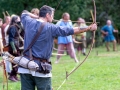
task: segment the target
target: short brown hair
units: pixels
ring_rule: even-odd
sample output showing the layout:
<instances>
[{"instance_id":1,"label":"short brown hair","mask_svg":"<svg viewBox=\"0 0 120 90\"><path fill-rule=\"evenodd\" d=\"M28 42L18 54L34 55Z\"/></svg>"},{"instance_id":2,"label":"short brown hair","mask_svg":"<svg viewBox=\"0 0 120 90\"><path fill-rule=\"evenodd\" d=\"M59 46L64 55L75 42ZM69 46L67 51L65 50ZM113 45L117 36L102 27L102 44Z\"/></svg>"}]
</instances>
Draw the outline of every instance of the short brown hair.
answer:
<instances>
[{"instance_id":1,"label":"short brown hair","mask_svg":"<svg viewBox=\"0 0 120 90\"><path fill-rule=\"evenodd\" d=\"M70 15L68 14L70 13L66 12L62 14L62 17L63 19L66 15Z\"/></svg>"},{"instance_id":2,"label":"short brown hair","mask_svg":"<svg viewBox=\"0 0 120 90\"><path fill-rule=\"evenodd\" d=\"M54 11L55 11L54 8L53 8L49 6L45 5L40 8L39 16L41 17L45 17L48 12L51 16L53 10Z\"/></svg>"},{"instance_id":3,"label":"short brown hair","mask_svg":"<svg viewBox=\"0 0 120 90\"><path fill-rule=\"evenodd\" d=\"M39 15L39 9L37 8L33 8L31 11L31 13L34 13L32 14L37 13L35 14Z\"/></svg>"}]
</instances>

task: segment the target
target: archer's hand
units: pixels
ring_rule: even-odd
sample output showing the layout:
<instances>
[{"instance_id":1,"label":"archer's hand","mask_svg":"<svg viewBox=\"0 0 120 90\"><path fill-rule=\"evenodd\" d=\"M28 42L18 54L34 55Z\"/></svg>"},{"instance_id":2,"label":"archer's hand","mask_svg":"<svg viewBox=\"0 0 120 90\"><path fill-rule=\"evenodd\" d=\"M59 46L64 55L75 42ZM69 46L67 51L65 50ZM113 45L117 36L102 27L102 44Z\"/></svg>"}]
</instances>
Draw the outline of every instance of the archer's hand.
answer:
<instances>
[{"instance_id":1,"label":"archer's hand","mask_svg":"<svg viewBox=\"0 0 120 90\"><path fill-rule=\"evenodd\" d=\"M83 35L80 37L83 39L86 37Z\"/></svg>"},{"instance_id":2,"label":"archer's hand","mask_svg":"<svg viewBox=\"0 0 120 90\"><path fill-rule=\"evenodd\" d=\"M13 50L13 53L16 54L17 54L17 50Z\"/></svg>"},{"instance_id":3,"label":"archer's hand","mask_svg":"<svg viewBox=\"0 0 120 90\"><path fill-rule=\"evenodd\" d=\"M108 35L108 32L105 32L105 35Z\"/></svg>"},{"instance_id":4,"label":"archer's hand","mask_svg":"<svg viewBox=\"0 0 120 90\"><path fill-rule=\"evenodd\" d=\"M118 30L114 30L115 33L118 33Z\"/></svg>"},{"instance_id":5,"label":"archer's hand","mask_svg":"<svg viewBox=\"0 0 120 90\"><path fill-rule=\"evenodd\" d=\"M97 25L96 24L92 24L88 27L90 31L96 31L97 29Z\"/></svg>"}]
</instances>

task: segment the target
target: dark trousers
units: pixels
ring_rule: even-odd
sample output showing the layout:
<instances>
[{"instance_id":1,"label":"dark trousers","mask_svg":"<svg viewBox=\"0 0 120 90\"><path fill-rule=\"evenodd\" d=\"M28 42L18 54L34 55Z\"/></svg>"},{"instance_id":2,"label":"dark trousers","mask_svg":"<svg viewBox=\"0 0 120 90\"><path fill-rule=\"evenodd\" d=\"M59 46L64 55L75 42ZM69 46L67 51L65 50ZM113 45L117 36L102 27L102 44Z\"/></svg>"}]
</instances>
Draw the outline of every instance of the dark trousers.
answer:
<instances>
[{"instance_id":1,"label":"dark trousers","mask_svg":"<svg viewBox=\"0 0 120 90\"><path fill-rule=\"evenodd\" d=\"M10 77L12 77L12 76L17 76L18 66L15 66L15 64L12 63L12 70L10 74ZM19 50L17 54L14 54L13 51L9 51L9 53L16 57L16 56L20 56L20 54L19 54ZM15 67L14 67L15 66Z\"/></svg>"},{"instance_id":2,"label":"dark trousers","mask_svg":"<svg viewBox=\"0 0 120 90\"><path fill-rule=\"evenodd\" d=\"M46 78L32 76L31 74L20 74L21 80L21 90L35 90L35 85L37 88L37 90L52 90L51 85L51 78L49 77L44 77Z\"/></svg>"},{"instance_id":3,"label":"dark trousers","mask_svg":"<svg viewBox=\"0 0 120 90\"><path fill-rule=\"evenodd\" d=\"M18 66L15 66L15 64L12 63L12 70L10 74L10 76L17 76ZM15 67L14 66L15 66Z\"/></svg>"}]
</instances>

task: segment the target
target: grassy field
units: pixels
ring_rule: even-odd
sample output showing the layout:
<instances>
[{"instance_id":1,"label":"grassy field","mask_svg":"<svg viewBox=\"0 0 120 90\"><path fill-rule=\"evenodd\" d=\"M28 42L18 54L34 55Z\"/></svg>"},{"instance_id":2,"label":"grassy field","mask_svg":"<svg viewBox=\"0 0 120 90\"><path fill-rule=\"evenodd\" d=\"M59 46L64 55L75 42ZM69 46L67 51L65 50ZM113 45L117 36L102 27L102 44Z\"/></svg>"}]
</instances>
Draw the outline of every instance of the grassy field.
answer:
<instances>
[{"instance_id":1,"label":"grassy field","mask_svg":"<svg viewBox=\"0 0 120 90\"><path fill-rule=\"evenodd\" d=\"M106 52L106 49L102 47L101 47L93 49L93 50L88 58L84 64L74 73L70 76L59 90L120 90L120 56L119 51L115 52L111 51L110 52ZM55 90L59 87L65 78L66 77L66 73L65 70L69 72L77 65L68 55L64 55L66 56L63 56L58 64L54 64L55 60L56 60L56 56L51 57L53 68L52 72L53 74L52 81L52 85L54 89ZM13 82L9 81L9 89L7 90L20 90L20 82ZM2 90L2 82L3 78L2 67L0 67L0 90ZM82 62L82 60L86 57L81 54L80 56L78 55L76 56L80 58L80 62ZM97 54L98 52L98 56Z\"/></svg>"}]
</instances>

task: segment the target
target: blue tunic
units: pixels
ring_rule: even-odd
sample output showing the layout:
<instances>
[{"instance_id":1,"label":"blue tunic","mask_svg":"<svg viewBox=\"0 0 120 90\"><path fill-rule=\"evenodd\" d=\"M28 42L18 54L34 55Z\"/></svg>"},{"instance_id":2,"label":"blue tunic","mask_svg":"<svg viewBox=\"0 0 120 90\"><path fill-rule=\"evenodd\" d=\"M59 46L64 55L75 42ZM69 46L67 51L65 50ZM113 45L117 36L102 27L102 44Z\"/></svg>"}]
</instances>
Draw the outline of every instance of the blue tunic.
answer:
<instances>
[{"instance_id":1,"label":"blue tunic","mask_svg":"<svg viewBox=\"0 0 120 90\"><path fill-rule=\"evenodd\" d=\"M108 35L105 36L104 39L107 43L108 42L115 40L115 38L113 34L114 29L112 25L108 26L109 25L105 25L104 28L103 26L101 30L105 31L103 32L108 32Z\"/></svg>"},{"instance_id":2,"label":"blue tunic","mask_svg":"<svg viewBox=\"0 0 120 90\"><path fill-rule=\"evenodd\" d=\"M58 44L67 44L73 42L72 37L71 35L67 36L64 36L66 37L60 36L58 38ZM72 23L70 22L59 21L59 23L58 21L56 25L69 27L72 28Z\"/></svg>"},{"instance_id":3,"label":"blue tunic","mask_svg":"<svg viewBox=\"0 0 120 90\"><path fill-rule=\"evenodd\" d=\"M32 47L32 52L33 56L40 58L47 59L49 59L51 55L53 46L53 42L54 38L60 36L73 35L74 33L74 32L73 28L63 27L58 26L50 23L46 23L46 24L43 29L38 39ZM21 19L21 21L25 30L24 43L24 49L28 49L27 48L31 42L34 36L34 34L35 36L39 28L42 23L42 22L32 18L28 15L26 14L22 14ZM28 54L28 53L29 52L25 53Z\"/></svg>"}]
</instances>

